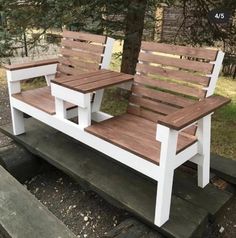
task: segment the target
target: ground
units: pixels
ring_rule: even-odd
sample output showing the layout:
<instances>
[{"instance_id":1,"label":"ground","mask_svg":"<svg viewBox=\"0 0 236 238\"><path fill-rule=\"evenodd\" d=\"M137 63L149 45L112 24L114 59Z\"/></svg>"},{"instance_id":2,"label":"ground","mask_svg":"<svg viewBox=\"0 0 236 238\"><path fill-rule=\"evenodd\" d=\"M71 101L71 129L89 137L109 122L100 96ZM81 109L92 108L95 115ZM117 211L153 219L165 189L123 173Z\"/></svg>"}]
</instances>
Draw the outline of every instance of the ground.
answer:
<instances>
[{"instance_id":1,"label":"ground","mask_svg":"<svg viewBox=\"0 0 236 238\"><path fill-rule=\"evenodd\" d=\"M53 213L60 219L79 237L102 237L104 233L108 231L125 219L131 215L112 206L93 192L84 190L74 180L63 173L52 167L48 166L44 172L25 182L25 186ZM213 140L217 137L214 127L218 130L222 127L222 131L217 133L221 133L212 150L219 149L220 153L224 155L231 155L231 157L236 154L235 137L229 137L231 133L235 133L236 122L235 121L235 100L230 105L216 114L213 124ZM209 238L231 238L236 237L236 199L234 199L222 212L213 225L209 228ZM112 89L106 92L106 97L103 104L103 110L111 110L115 115L126 108L126 100L122 92ZM6 84L0 74L0 125L10 122L10 114L8 97ZM223 78L221 85L223 91L227 88L233 89L230 93L235 98L235 82L230 86L231 81ZM0 147L4 146L10 143L10 139L0 133ZM117 105L119 102L119 111L115 110L114 105ZM231 139L229 144L228 138L232 138ZM223 133L224 129L228 132ZM222 121L224 117L224 123Z\"/></svg>"},{"instance_id":2,"label":"ground","mask_svg":"<svg viewBox=\"0 0 236 238\"><path fill-rule=\"evenodd\" d=\"M50 166L43 174L38 175L29 181L25 181L25 185L29 191L33 194L54 214L79 237L85 237L92 238L101 237L119 223L126 218L129 217L129 214L112 206L103 199L93 192L83 190L79 184L78 184L72 179L60 171Z\"/></svg>"}]
</instances>

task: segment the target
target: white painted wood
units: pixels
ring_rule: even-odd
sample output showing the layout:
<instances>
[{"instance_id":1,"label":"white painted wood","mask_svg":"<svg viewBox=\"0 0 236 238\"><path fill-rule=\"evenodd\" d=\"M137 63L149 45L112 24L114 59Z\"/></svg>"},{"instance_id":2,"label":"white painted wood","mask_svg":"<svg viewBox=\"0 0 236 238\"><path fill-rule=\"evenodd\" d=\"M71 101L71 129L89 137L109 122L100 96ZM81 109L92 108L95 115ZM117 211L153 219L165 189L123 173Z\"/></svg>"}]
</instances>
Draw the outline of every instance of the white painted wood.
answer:
<instances>
[{"instance_id":1,"label":"white painted wood","mask_svg":"<svg viewBox=\"0 0 236 238\"><path fill-rule=\"evenodd\" d=\"M197 137L198 139L198 153L201 158L201 163L198 164L198 186L203 188L204 187L209 183L210 175L210 148L211 128L211 115L207 115L198 121Z\"/></svg>"},{"instance_id":2,"label":"white painted wood","mask_svg":"<svg viewBox=\"0 0 236 238\"><path fill-rule=\"evenodd\" d=\"M55 75L57 74L48 74L50 75L45 75L46 82L49 87L52 79L53 81L55 79Z\"/></svg>"},{"instance_id":3,"label":"white painted wood","mask_svg":"<svg viewBox=\"0 0 236 238\"><path fill-rule=\"evenodd\" d=\"M103 56L102 64L101 65L101 69L108 69L110 64L112 55L112 51L115 40L113 38L107 37L106 44L105 43L105 48Z\"/></svg>"},{"instance_id":4,"label":"white painted wood","mask_svg":"<svg viewBox=\"0 0 236 238\"><path fill-rule=\"evenodd\" d=\"M59 98L55 97L55 102L56 116L57 116L64 119L65 118L67 117L66 112L65 104L63 100Z\"/></svg>"},{"instance_id":5,"label":"white painted wood","mask_svg":"<svg viewBox=\"0 0 236 238\"><path fill-rule=\"evenodd\" d=\"M214 62L210 62L215 65L214 66L212 74L210 76L211 80L210 78L210 83L207 89L206 97L213 95L213 94L215 90L216 84L218 79L222 64L225 53L219 50L217 56L216 61Z\"/></svg>"},{"instance_id":6,"label":"white painted wood","mask_svg":"<svg viewBox=\"0 0 236 238\"><path fill-rule=\"evenodd\" d=\"M63 100L79 106L83 108L87 107L84 94L74 90L67 88L64 87L53 83L51 83L51 94L54 96Z\"/></svg>"},{"instance_id":7,"label":"white painted wood","mask_svg":"<svg viewBox=\"0 0 236 238\"><path fill-rule=\"evenodd\" d=\"M195 142L194 144L188 147L184 150L176 155L176 156L173 162L174 164L174 168L177 168L178 167L187 161L191 158L195 156L198 152L198 142Z\"/></svg>"},{"instance_id":8,"label":"white painted wood","mask_svg":"<svg viewBox=\"0 0 236 238\"><path fill-rule=\"evenodd\" d=\"M10 80L13 81L19 81L23 80L37 77L42 76L54 74L56 73L57 64L52 64L48 65L40 66L24 69L22 69L11 71L11 75L12 75Z\"/></svg>"},{"instance_id":9,"label":"white painted wood","mask_svg":"<svg viewBox=\"0 0 236 238\"><path fill-rule=\"evenodd\" d=\"M104 89L99 89L101 90L97 90L94 96L94 101L92 107L92 112L96 112L100 110L101 105L104 91Z\"/></svg>"},{"instance_id":10,"label":"white painted wood","mask_svg":"<svg viewBox=\"0 0 236 238\"><path fill-rule=\"evenodd\" d=\"M12 77L12 72L8 70L7 69L6 74L7 74L8 88L10 100L10 105L12 122L13 130L14 135L19 135L24 133L25 131L24 121L24 117L23 112L14 108L12 104L12 99L11 95L13 94L20 93L21 91L20 81L11 81Z\"/></svg>"},{"instance_id":11,"label":"white painted wood","mask_svg":"<svg viewBox=\"0 0 236 238\"><path fill-rule=\"evenodd\" d=\"M92 120L96 122L99 122L112 118L113 116L109 114L99 111L95 111L97 112L93 112L91 118L92 116Z\"/></svg>"},{"instance_id":12,"label":"white painted wood","mask_svg":"<svg viewBox=\"0 0 236 238\"><path fill-rule=\"evenodd\" d=\"M84 99L86 106L84 108L80 107L78 107L78 112L79 124L80 128L84 128L90 126L91 124L91 97L90 93L84 95Z\"/></svg>"},{"instance_id":13,"label":"white painted wood","mask_svg":"<svg viewBox=\"0 0 236 238\"><path fill-rule=\"evenodd\" d=\"M151 178L155 180L159 180L160 173L159 166L156 165L117 146L110 143L91 134L86 132L76 124L66 119L59 118L55 115L53 116L46 113L23 102L15 98L12 98L12 102L15 108L19 109L24 112L28 114L42 122L56 129L89 146L114 159Z\"/></svg>"},{"instance_id":14,"label":"white painted wood","mask_svg":"<svg viewBox=\"0 0 236 238\"><path fill-rule=\"evenodd\" d=\"M115 40L109 37L108 36L106 41L105 48L103 55L101 66L101 69L109 69L110 64L112 56L112 51ZM92 107L92 112L95 112L100 110L102 100L104 91L104 89L100 89L102 90L97 90L94 97L94 101Z\"/></svg>"},{"instance_id":15,"label":"white painted wood","mask_svg":"<svg viewBox=\"0 0 236 238\"><path fill-rule=\"evenodd\" d=\"M23 112L19 110L14 108L15 107L11 107L11 113L13 129L13 134L15 135L19 135L25 133L24 116Z\"/></svg>"},{"instance_id":16,"label":"white painted wood","mask_svg":"<svg viewBox=\"0 0 236 238\"><path fill-rule=\"evenodd\" d=\"M154 224L160 226L164 224L169 218L171 199L174 171L174 163L177 145L178 132L167 127L162 125L158 125L157 130L156 139L160 141L161 143L160 161L159 168L159 173L160 171L159 178L157 188L156 205L155 209L155 213Z\"/></svg>"}]
</instances>

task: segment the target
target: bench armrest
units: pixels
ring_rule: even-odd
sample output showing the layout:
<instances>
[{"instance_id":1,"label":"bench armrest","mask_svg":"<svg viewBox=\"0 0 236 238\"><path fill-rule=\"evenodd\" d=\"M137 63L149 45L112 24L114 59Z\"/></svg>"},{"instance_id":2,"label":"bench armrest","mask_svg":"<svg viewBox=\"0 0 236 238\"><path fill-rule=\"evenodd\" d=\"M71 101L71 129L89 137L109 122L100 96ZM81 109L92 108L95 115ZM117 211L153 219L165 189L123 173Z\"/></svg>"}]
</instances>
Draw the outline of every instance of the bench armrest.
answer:
<instances>
[{"instance_id":1,"label":"bench armrest","mask_svg":"<svg viewBox=\"0 0 236 238\"><path fill-rule=\"evenodd\" d=\"M204 99L184 108L180 109L179 110L164 117L158 121L158 124L161 124L175 130L180 130L193 123L205 116L211 113L217 109L230 102L231 100L227 98L220 96L211 96L209 97Z\"/></svg>"},{"instance_id":2,"label":"bench armrest","mask_svg":"<svg viewBox=\"0 0 236 238\"><path fill-rule=\"evenodd\" d=\"M8 64L3 65L3 69L4 68L7 70L12 71L24 69L37 67L51 64L55 64L58 63L58 59L56 58L54 59L49 59L36 61L27 63L17 64L8 65Z\"/></svg>"}]
</instances>

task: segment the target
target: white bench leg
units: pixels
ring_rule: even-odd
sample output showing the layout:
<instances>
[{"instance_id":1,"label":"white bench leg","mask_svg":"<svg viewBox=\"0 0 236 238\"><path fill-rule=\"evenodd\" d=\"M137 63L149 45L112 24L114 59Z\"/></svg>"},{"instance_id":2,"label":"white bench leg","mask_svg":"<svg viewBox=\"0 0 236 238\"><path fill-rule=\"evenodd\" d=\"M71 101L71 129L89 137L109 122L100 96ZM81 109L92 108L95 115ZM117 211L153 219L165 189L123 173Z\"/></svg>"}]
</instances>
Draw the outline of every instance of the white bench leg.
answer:
<instances>
[{"instance_id":1,"label":"white bench leg","mask_svg":"<svg viewBox=\"0 0 236 238\"><path fill-rule=\"evenodd\" d=\"M85 93L84 98L85 104L86 106L82 108L83 107L78 106L78 114L79 124L80 128L85 129L83 128L87 127L91 125L91 97L90 93L86 94Z\"/></svg>"},{"instance_id":2,"label":"white bench leg","mask_svg":"<svg viewBox=\"0 0 236 238\"><path fill-rule=\"evenodd\" d=\"M174 171L174 161L176 152L177 140L177 135L178 137L177 131L172 130L162 125L158 125L157 132L157 138L161 143L160 168L160 178L158 182L157 189L156 203L155 212L155 219L154 221L155 225L160 226L164 224L169 218L172 191Z\"/></svg>"},{"instance_id":3,"label":"white bench leg","mask_svg":"<svg viewBox=\"0 0 236 238\"><path fill-rule=\"evenodd\" d=\"M59 98L55 97L55 103L56 115L61 118L65 119L66 117L66 110L64 100L63 100Z\"/></svg>"},{"instance_id":4,"label":"white bench leg","mask_svg":"<svg viewBox=\"0 0 236 238\"><path fill-rule=\"evenodd\" d=\"M21 91L20 81L11 81L12 77L12 72L10 71L5 71L7 72L8 88L10 100L11 109L11 113L13 130L14 135L19 135L25 133L24 117L23 112L22 112L15 108L14 107L12 104L11 95L13 94L20 93Z\"/></svg>"},{"instance_id":5,"label":"white bench leg","mask_svg":"<svg viewBox=\"0 0 236 238\"><path fill-rule=\"evenodd\" d=\"M210 143L211 123L211 115L207 115L209 116L206 116L200 120L199 119L198 126L197 135L199 143L198 152L200 156L200 161L198 165L198 186L203 188L204 187L209 183L210 177Z\"/></svg>"},{"instance_id":6,"label":"white bench leg","mask_svg":"<svg viewBox=\"0 0 236 238\"><path fill-rule=\"evenodd\" d=\"M12 119L13 131L14 135L19 135L25 133L24 117L23 112L19 111L19 110L12 107L11 108L11 113Z\"/></svg>"}]
</instances>

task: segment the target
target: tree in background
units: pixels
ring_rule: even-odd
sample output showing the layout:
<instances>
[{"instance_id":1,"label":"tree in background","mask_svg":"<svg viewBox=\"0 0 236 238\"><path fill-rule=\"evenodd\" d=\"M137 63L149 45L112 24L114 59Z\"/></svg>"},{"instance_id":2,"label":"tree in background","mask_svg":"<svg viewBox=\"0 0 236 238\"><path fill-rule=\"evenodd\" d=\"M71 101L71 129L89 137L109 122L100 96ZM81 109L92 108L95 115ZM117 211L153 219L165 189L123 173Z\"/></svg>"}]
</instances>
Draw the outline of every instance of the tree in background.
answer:
<instances>
[{"instance_id":1,"label":"tree in background","mask_svg":"<svg viewBox=\"0 0 236 238\"><path fill-rule=\"evenodd\" d=\"M16 0L0 0L0 6L6 17L7 27L3 36L9 35L13 41L9 41L9 37L2 37L1 42L12 42L5 48L5 52L11 52L12 56L14 47L25 45L24 52L27 56L28 49L35 46L39 42L40 36L45 34L50 29L66 27L73 30L83 30L99 34L104 33L116 38L124 39L123 55L121 71L128 73L134 73L140 48L145 20L145 16L149 13L150 8L157 5L160 1L156 0L118 0L110 1L106 0L82 1L70 0L66 1L60 0L37 0L33 1L25 0L20 1ZM28 33L33 30L40 32L35 37L27 38ZM4 56L4 50L0 55ZM173 1L165 1L169 3Z\"/></svg>"},{"instance_id":2,"label":"tree in background","mask_svg":"<svg viewBox=\"0 0 236 238\"><path fill-rule=\"evenodd\" d=\"M179 34L180 43L192 45L214 45L216 41L224 42L224 46L229 46L234 45L236 32L232 25L220 26L209 21L208 16L209 11L214 8L221 7L235 9L235 0L215 0L213 1L207 0L115 0L111 1L107 0L43 0L0 0L0 12L4 12L6 25L0 31L0 56L14 55L16 49L23 46L23 55L27 55L29 49L40 43L40 38L52 29L60 29L65 26L72 30L82 30L100 34L107 34L118 39L124 39L123 52L123 56L121 66L121 72L134 74L144 29L146 30L150 27L154 28L156 19L155 12L160 3L164 3L168 6L177 6L183 9L184 16L184 20L181 26L186 35ZM146 24L148 18L150 23L154 24ZM31 34L36 31L38 34Z\"/></svg>"}]
</instances>

